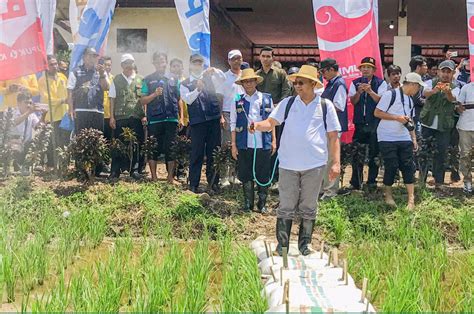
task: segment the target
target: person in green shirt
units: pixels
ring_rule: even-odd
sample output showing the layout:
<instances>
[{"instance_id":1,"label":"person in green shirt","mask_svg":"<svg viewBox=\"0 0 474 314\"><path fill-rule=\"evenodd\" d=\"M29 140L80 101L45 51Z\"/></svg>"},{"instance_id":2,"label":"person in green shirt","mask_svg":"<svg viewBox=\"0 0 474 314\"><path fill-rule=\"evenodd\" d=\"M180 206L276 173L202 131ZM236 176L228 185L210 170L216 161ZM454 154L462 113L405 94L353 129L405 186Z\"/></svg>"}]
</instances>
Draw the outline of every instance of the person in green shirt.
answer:
<instances>
[{"instance_id":1,"label":"person in green shirt","mask_svg":"<svg viewBox=\"0 0 474 314\"><path fill-rule=\"evenodd\" d=\"M111 84L109 92L110 102L110 126L113 131L113 137L123 141L124 128L129 128L135 132L139 144L134 148L132 161L124 154L116 153L112 154L112 161L110 178L118 178L122 171L131 169L130 176L136 179L140 179L139 171L140 153L140 148L143 144L144 138L143 124L146 120L143 108L140 102L143 78L135 73L134 67L135 59L131 54L124 54L121 58L121 65L123 72L115 77Z\"/></svg>"}]
</instances>

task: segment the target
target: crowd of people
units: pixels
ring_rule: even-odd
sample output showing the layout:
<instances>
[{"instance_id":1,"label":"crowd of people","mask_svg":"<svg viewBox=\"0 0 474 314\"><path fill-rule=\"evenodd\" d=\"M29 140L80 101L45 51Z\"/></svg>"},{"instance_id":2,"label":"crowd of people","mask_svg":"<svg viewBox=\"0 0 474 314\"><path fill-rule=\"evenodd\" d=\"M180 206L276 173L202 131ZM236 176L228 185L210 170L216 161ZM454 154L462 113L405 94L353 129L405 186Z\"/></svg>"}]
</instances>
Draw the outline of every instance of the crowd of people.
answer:
<instances>
[{"instance_id":1,"label":"crowd of people","mask_svg":"<svg viewBox=\"0 0 474 314\"><path fill-rule=\"evenodd\" d=\"M182 59L168 60L168 54L155 52L151 61L156 71L145 77L138 74L133 54L123 54L120 61L122 72L112 76L112 58L102 57L92 48L85 49L82 65L68 73L67 67L54 56L48 56L49 67L46 76L31 75L0 83L0 93L3 97L2 114L7 110L13 110L14 127L11 138L16 151L15 166L27 175L30 170L24 165L25 155L35 129L41 120L53 126L56 146L66 146L72 136L87 128L101 130L108 141L121 137L125 129L133 129L138 141L132 162L120 154L113 154L110 167L101 167L97 172L109 172L110 179L116 179L126 170L132 178L144 178L146 165L144 155L139 153L147 137L155 137L159 147L147 157L151 180L158 180L157 165L160 160L165 161L168 183L174 184L181 171L170 149L179 134L190 137L189 191L200 193L201 172L204 164L206 177L210 189L217 191L235 174L242 185L244 199L243 210L265 213L269 185L279 189L280 201L277 217L277 235L280 250L287 245L293 218L297 211L301 218L299 246L302 253L307 254L316 215L318 198L329 198L338 194L340 169L340 136L349 130L348 100L353 104L354 141L368 146L368 177L364 180L363 163L354 159L352 165L351 189L360 189L365 181L370 190L376 188L380 162L376 159L381 155L384 167L383 181L386 204L395 205L391 188L400 171L409 196L407 206L411 209L415 207L414 187L416 170L414 152L420 149L418 140L431 138L437 148L431 165L418 169L425 179L430 169L437 189L443 190L449 146L458 146L460 153L459 163L466 193L472 193L472 149L474 141L474 83L470 83L470 66L466 59L457 64L449 58L437 63L420 56L413 57L410 63L411 73L403 73L398 65L389 65L384 71L384 77L377 77L376 60L370 56L362 59L358 67L362 75L347 86L340 74L337 60L325 59L318 64L313 58L300 68L292 67L286 72L274 58L272 47L264 47L260 53L261 68L256 71L244 62L240 50L233 50L228 53L228 71L204 66L204 57L194 53L189 60L189 77L185 77ZM232 156L237 162L237 168L218 173L213 166L214 150L225 145L231 148ZM53 148L47 153L47 166L54 167ZM452 169L451 181L460 180L459 174ZM39 103L33 102L32 97L40 97ZM51 110L45 106L51 100Z\"/></svg>"}]
</instances>

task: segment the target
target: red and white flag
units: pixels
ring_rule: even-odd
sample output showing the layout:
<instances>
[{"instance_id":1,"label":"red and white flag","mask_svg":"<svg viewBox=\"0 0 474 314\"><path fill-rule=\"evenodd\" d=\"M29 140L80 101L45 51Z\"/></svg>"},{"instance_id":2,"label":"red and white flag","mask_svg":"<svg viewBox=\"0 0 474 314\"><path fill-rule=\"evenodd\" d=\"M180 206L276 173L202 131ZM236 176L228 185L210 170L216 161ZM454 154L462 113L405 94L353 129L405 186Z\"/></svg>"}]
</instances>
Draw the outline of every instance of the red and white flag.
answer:
<instances>
[{"instance_id":1,"label":"red and white flag","mask_svg":"<svg viewBox=\"0 0 474 314\"><path fill-rule=\"evenodd\" d=\"M361 73L358 69L361 60L365 57L371 57L375 59L377 67L376 75L382 78L382 65L379 45L378 28L378 4L377 0L313 0L313 8L318 44L321 60L328 58L334 58L338 63L341 75L346 81L348 87L353 79L360 77ZM347 107L349 118L349 131L344 134L342 140L345 142L350 142L354 130L353 119L353 107L349 102Z\"/></svg>"},{"instance_id":2,"label":"red and white flag","mask_svg":"<svg viewBox=\"0 0 474 314\"><path fill-rule=\"evenodd\" d=\"M474 65L474 0L466 0L467 2L467 16L468 36L469 45L470 61L470 66Z\"/></svg>"},{"instance_id":3,"label":"red and white flag","mask_svg":"<svg viewBox=\"0 0 474 314\"><path fill-rule=\"evenodd\" d=\"M0 3L0 80L6 80L11 79L45 70L47 67L47 63L40 18L39 18L36 0L2 0Z\"/></svg>"}]
</instances>

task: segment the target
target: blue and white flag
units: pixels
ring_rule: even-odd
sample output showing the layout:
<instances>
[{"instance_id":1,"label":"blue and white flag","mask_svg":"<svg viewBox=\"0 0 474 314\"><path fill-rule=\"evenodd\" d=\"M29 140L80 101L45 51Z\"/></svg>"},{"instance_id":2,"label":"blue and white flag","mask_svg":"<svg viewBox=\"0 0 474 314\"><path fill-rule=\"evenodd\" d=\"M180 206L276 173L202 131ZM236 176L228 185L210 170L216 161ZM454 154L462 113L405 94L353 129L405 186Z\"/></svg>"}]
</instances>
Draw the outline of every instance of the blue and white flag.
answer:
<instances>
[{"instance_id":1,"label":"blue and white flag","mask_svg":"<svg viewBox=\"0 0 474 314\"><path fill-rule=\"evenodd\" d=\"M197 53L201 54L205 60L205 65L209 66L210 62L211 41L209 21L209 0L175 0L175 5L187 42L192 54Z\"/></svg>"},{"instance_id":2,"label":"blue and white flag","mask_svg":"<svg viewBox=\"0 0 474 314\"><path fill-rule=\"evenodd\" d=\"M89 47L95 48L96 51L100 53L105 43L112 20L115 8L116 0L88 0L87 4L82 13L77 33L74 39L74 45L71 57L71 62L70 71L80 64L85 49Z\"/></svg>"}]
</instances>

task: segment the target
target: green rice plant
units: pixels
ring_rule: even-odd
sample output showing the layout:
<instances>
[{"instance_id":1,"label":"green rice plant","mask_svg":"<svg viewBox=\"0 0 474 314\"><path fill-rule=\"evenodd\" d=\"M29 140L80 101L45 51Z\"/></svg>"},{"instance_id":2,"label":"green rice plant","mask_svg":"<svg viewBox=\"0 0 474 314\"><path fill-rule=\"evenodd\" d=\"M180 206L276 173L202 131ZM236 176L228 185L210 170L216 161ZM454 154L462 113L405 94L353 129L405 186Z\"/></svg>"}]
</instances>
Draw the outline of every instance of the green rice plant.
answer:
<instances>
[{"instance_id":1,"label":"green rice plant","mask_svg":"<svg viewBox=\"0 0 474 314\"><path fill-rule=\"evenodd\" d=\"M173 294L179 281L183 260L183 253L178 244L174 242L170 244L169 249L158 267L154 266L154 262L153 258L157 253L149 253L151 249L147 249L145 256L142 252L141 266L142 265L141 271L144 282L144 286L137 291L137 298L133 309L138 312L142 312L151 313L168 311L172 308Z\"/></svg>"},{"instance_id":2,"label":"green rice plant","mask_svg":"<svg viewBox=\"0 0 474 314\"><path fill-rule=\"evenodd\" d=\"M125 290L125 283L122 269L115 259L111 259L108 263L98 262L96 267L98 278L96 289L97 289L97 301L94 305L93 311L102 312L119 312L122 298Z\"/></svg>"},{"instance_id":3,"label":"green rice plant","mask_svg":"<svg viewBox=\"0 0 474 314\"><path fill-rule=\"evenodd\" d=\"M92 248L96 248L102 242L108 228L107 223L107 218L106 213L97 209L91 209L86 221L87 231L87 241Z\"/></svg>"},{"instance_id":4,"label":"green rice plant","mask_svg":"<svg viewBox=\"0 0 474 314\"><path fill-rule=\"evenodd\" d=\"M34 239L33 244L32 250L34 265L34 269L36 273L35 275L36 281L38 285L43 285L46 275L48 268L48 254L45 241L43 238L38 236Z\"/></svg>"},{"instance_id":5,"label":"green rice plant","mask_svg":"<svg viewBox=\"0 0 474 314\"><path fill-rule=\"evenodd\" d=\"M474 214L472 210L466 209L462 213L459 218L459 231L458 233L459 239L462 245L466 250L470 249L474 242Z\"/></svg>"},{"instance_id":6,"label":"green rice plant","mask_svg":"<svg viewBox=\"0 0 474 314\"><path fill-rule=\"evenodd\" d=\"M93 281L93 277L92 268L87 269L83 270L77 275L71 278L70 291L70 301L72 309L76 312L91 312L94 307L94 303L96 299L92 285Z\"/></svg>"},{"instance_id":7,"label":"green rice plant","mask_svg":"<svg viewBox=\"0 0 474 314\"><path fill-rule=\"evenodd\" d=\"M193 258L190 264L188 265L186 274L184 278L184 290L174 305L173 311L184 312L202 313L206 311L207 297L206 292L209 285L210 273L212 269L212 263L209 248L209 240L206 238L203 240L198 241L193 252Z\"/></svg>"},{"instance_id":8,"label":"green rice plant","mask_svg":"<svg viewBox=\"0 0 474 314\"><path fill-rule=\"evenodd\" d=\"M11 303L15 301L15 290L17 281L18 273L18 264L17 259L10 247L5 247L7 248L3 251L2 260L2 273L5 284L7 296L7 303Z\"/></svg>"},{"instance_id":9,"label":"green rice plant","mask_svg":"<svg viewBox=\"0 0 474 314\"><path fill-rule=\"evenodd\" d=\"M228 241L224 246L225 250L229 251L229 255L225 258L225 262L222 287L222 294L220 297L221 302L220 307L220 312L241 312L264 313L268 307L266 300L261 294L263 287L257 265L255 256L252 251L247 248L240 245L231 249Z\"/></svg>"},{"instance_id":10,"label":"green rice plant","mask_svg":"<svg viewBox=\"0 0 474 314\"><path fill-rule=\"evenodd\" d=\"M49 292L44 293L41 299L34 300L32 307L32 313L64 313L68 309L69 301L69 289L70 285L66 285L65 280L64 272L62 272L59 277L59 281L57 285ZM49 295L46 294L49 293Z\"/></svg>"},{"instance_id":11,"label":"green rice plant","mask_svg":"<svg viewBox=\"0 0 474 314\"><path fill-rule=\"evenodd\" d=\"M16 261L18 264L18 270L20 278L22 282L22 288L24 293L26 293L34 288L36 281L36 262L37 258L35 250L35 243L31 240L24 244L25 246L20 250L16 256Z\"/></svg>"}]
</instances>

